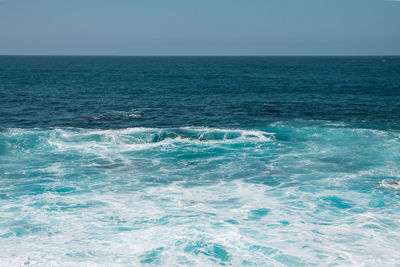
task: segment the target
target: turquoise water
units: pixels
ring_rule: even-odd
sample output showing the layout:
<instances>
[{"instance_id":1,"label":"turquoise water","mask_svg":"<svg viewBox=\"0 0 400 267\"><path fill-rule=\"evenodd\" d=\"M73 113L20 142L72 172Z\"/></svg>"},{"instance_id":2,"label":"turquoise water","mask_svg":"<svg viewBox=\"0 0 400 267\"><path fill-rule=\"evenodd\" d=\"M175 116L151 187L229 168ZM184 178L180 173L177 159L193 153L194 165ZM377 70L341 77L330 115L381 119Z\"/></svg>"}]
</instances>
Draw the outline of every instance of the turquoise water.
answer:
<instances>
[{"instance_id":1,"label":"turquoise water","mask_svg":"<svg viewBox=\"0 0 400 267\"><path fill-rule=\"evenodd\" d=\"M3 71L1 112L11 116L1 118L0 149L0 266L135 266L146 265L180 266L326 266L345 265L394 266L400 262L399 248L400 240L400 185L391 182L400 180L400 133L398 129L398 114L389 112L398 108L400 77L389 77L380 90L367 90L361 95L362 86L346 92L352 82L374 87L373 77L362 78L372 59L360 59L351 63L354 68L361 68L358 82L351 79L342 86L341 98L328 86L326 90L314 88L324 83L329 84L329 79L309 86L315 89L290 92L298 86L294 78L285 84L256 72L274 63L284 77L286 60L268 59L243 59L241 63L210 60L208 68L198 63L203 70L220 70L222 64L234 65L237 72L254 70L258 82L265 81L265 87L280 88L279 92L253 87L254 77L241 85L242 94L225 92L204 94L192 88L195 99L186 93L189 87L216 86L236 78L227 75L210 78L207 82L189 72L186 79L174 77L176 85L169 79L162 85L164 74L144 69L157 77L144 81L136 71L116 77L110 73L106 85L98 80L78 81L74 77L88 64L106 70L111 67L95 60L74 65L65 73L60 69L48 70L48 79L35 82L32 77L41 77L46 70L42 58L28 64L25 59L3 59L3 64L14 64L12 68ZM320 70L332 69L337 80L348 79L338 66L349 67L346 59L321 59ZM302 75L324 75L307 69L309 59L291 59ZM150 88L170 88L170 94L151 94L135 92L146 88L145 83ZM367 109L375 102L383 107L378 113ZM125 86L135 97L115 93ZM392 72L396 72L400 63L398 58L393 58ZM346 109L341 103L348 103L353 98L357 105ZM178 115L187 107L188 119ZM17 67L28 68L27 72L13 72ZM99 83L110 90L109 94L99 89ZM69 103L61 95L76 99ZM178 87L185 88L184 93L176 93ZM196 62L186 63L197 69ZM267 109L262 103L276 106ZM70 59L52 58L56 62ZM233 82L229 86L237 89L238 85ZM328 105L336 100L338 106ZM198 79L199 86L191 82ZM70 95L75 90L82 93Z\"/></svg>"}]
</instances>

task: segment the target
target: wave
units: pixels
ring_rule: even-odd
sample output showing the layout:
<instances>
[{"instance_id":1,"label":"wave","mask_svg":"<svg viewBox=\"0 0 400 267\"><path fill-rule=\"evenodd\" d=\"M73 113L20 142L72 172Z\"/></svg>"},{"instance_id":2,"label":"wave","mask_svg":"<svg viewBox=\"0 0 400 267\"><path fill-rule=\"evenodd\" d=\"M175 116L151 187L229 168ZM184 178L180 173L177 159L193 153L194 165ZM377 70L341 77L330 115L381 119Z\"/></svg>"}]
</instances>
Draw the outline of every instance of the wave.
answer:
<instances>
[{"instance_id":1,"label":"wave","mask_svg":"<svg viewBox=\"0 0 400 267\"><path fill-rule=\"evenodd\" d=\"M214 128L194 128L186 127L184 128L168 129L146 128L132 128L109 130L101 130L70 128L40 129L9 129L1 133L4 142L21 139L24 139L23 145L33 145L38 142L42 142L41 145L48 145L59 150L66 150L74 148L79 149L90 149L94 150L108 147L120 147L121 151L146 149L180 143L193 143L200 144L209 143L216 144L242 142L248 141L253 142L267 142L274 139L274 134L258 130L212 129Z\"/></svg>"},{"instance_id":2,"label":"wave","mask_svg":"<svg viewBox=\"0 0 400 267\"><path fill-rule=\"evenodd\" d=\"M173 180L178 176L186 177L176 173L190 170L198 172L202 180L246 178L251 181L277 185L298 177L308 177L306 173L311 172L323 177L333 175L336 181L347 181L346 186L360 189L375 186L384 179L396 180L400 175L398 160L400 156L400 133L394 132L355 128L329 127L324 124L320 127L310 126L296 127L282 123L278 123L261 129L233 129L190 127L174 128L132 128L108 130L69 128L37 129L8 129L0 132L0 154L5 162L19 162L24 165L23 159L38 162L46 169L63 162L72 164L68 172L79 166L95 167L112 170L116 168L127 170L143 168L146 161L147 168L155 173L154 181L168 175L161 172L175 174L161 180ZM210 172L202 167L213 163L220 168L225 168L224 174L217 172Z\"/></svg>"}]
</instances>

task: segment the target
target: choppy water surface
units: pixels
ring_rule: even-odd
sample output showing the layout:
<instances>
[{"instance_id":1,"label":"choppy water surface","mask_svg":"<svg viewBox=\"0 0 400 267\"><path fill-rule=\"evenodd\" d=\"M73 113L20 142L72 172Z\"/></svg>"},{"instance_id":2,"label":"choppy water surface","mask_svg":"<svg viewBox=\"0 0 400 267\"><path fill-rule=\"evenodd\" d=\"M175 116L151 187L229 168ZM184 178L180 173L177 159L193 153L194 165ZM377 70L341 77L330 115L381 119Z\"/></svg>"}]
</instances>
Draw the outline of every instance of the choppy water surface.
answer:
<instances>
[{"instance_id":1,"label":"choppy water surface","mask_svg":"<svg viewBox=\"0 0 400 267\"><path fill-rule=\"evenodd\" d=\"M400 58L138 58L0 57L0 266L122 266L155 265L316 266L341 265L395 266L400 260L400 185L392 183L400 180Z\"/></svg>"}]
</instances>

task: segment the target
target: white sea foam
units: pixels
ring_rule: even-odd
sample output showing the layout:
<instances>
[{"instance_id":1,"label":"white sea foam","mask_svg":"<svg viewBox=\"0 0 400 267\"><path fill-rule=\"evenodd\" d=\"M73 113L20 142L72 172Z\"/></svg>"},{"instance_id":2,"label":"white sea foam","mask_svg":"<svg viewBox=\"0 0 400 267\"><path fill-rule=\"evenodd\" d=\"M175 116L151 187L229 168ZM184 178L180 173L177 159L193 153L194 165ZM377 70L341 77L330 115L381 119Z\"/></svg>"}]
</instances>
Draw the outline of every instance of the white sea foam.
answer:
<instances>
[{"instance_id":1,"label":"white sea foam","mask_svg":"<svg viewBox=\"0 0 400 267\"><path fill-rule=\"evenodd\" d=\"M93 192L89 194L64 196L49 194L26 197L8 207L23 205L22 212L15 220L22 220L25 214L30 214L30 224L24 227L40 226L41 230L21 237L13 236L3 240L1 246L1 263L56 266L97 266L140 265L147 261L154 265L216 265L220 263L238 265L246 263L258 265L311 264L323 265L336 263L341 265L374 264L380 265L393 264L400 260L394 241L400 241L400 234L384 224L389 218L392 224L398 226L400 221L395 215L387 215L385 209L370 211L362 211L369 201L364 194L346 193L339 197L357 202L356 207L343 210L338 217L335 210L321 209L321 205L329 204L325 198L337 193L336 191L324 191L313 194L302 193L295 188L279 189L237 181L189 188L176 183L167 186L153 187L131 194L104 192ZM221 255L215 254L215 248L225 251ZM41 208L35 207L35 203L45 203ZM59 206L59 210L50 209ZM6 255L15 255L11 259ZM359 208L357 212L350 210Z\"/></svg>"},{"instance_id":2,"label":"white sea foam","mask_svg":"<svg viewBox=\"0 0 400 267\"><path fill-rule=\"evenodd\" d=\"M134 119L138 119L142 117L142 115L140 111L138 110L133 110L129 111L110 111L103 114L96 115L85 117L86 119L91 120L119 120Z\"/></svg>"},{"instance_id":3,"label":"white sea foam","mask_svg":"<svg viewBox=\"0 0 400 267\"><path fill-rule=\"evenodd\" d=\"M397 215L400 211L398 188L389 182L400 178L398 163L400 143L395 133L377 133L369 129L325 128L310 127L294 128L281 125L270 127L268 131L255 130L198 128L160 129L136 128L115 130L61 129L12 130L1 133L7 150L2 159L0 187L0 265L55 266L116 266L161 265L165 266L262 265L272 266L315 265L348 265L394 266L399 262L400 220Z\"/></svg>"},{"instance_id":4,"label":"white sea foam","mask_svg":"<svg viewBox=\"0 0 400 267\"><path fill-rule=\"evenodd\" d=\"M255 130L216 129L208 128L195 128L167 129L129 128L120 130L80 130L56 129L51 132L47 140L50 145L61 151L71 149L93 153L105 150L114 149L118 149L122 152L125 151L144 150L162 146L166 146L178 143L189 143L194 142L197 144L217 144L242 142L246 141L267 142L274 140L274 134ZM163 134L167 134L166 137L155 141L151 140L152 137ZM216 138L208 138L206 136L214 133L223 135ZM182 130L190 131L193 137L187 136ZM234 138L229 138L229 134L238 134Z\"/></svg>"},{"instance_id":5,"label":"white sea foam","mask_svg":"<svg viewBox=\"0 0 400 267\"><path fill-rule=\"evenodd\" d=\"M400 182L395 180L389 179L384 179L383 181L382 179L381 186L384 188L392 189L396 190L400 190Z\"/></svg>"}]
</instances>

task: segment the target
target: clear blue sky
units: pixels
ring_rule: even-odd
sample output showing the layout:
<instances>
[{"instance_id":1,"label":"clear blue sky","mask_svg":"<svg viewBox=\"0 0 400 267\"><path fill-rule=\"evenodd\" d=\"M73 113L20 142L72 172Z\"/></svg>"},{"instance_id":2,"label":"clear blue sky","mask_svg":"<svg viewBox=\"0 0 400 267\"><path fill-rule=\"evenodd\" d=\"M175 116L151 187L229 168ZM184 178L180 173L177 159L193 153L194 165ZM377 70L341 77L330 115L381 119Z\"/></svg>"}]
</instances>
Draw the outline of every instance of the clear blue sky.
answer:
<instances>
[{"instance_id":1,"label":"clear blue sky","mask_svg":"<svg viewBox=\"0 0 400 267\"><path fill-rule=\"evenodd\" d=\"M400 1L369 0L135 0L0 0L0 54L113 55L400 55Z\"/></svg>"}]
</instances>

